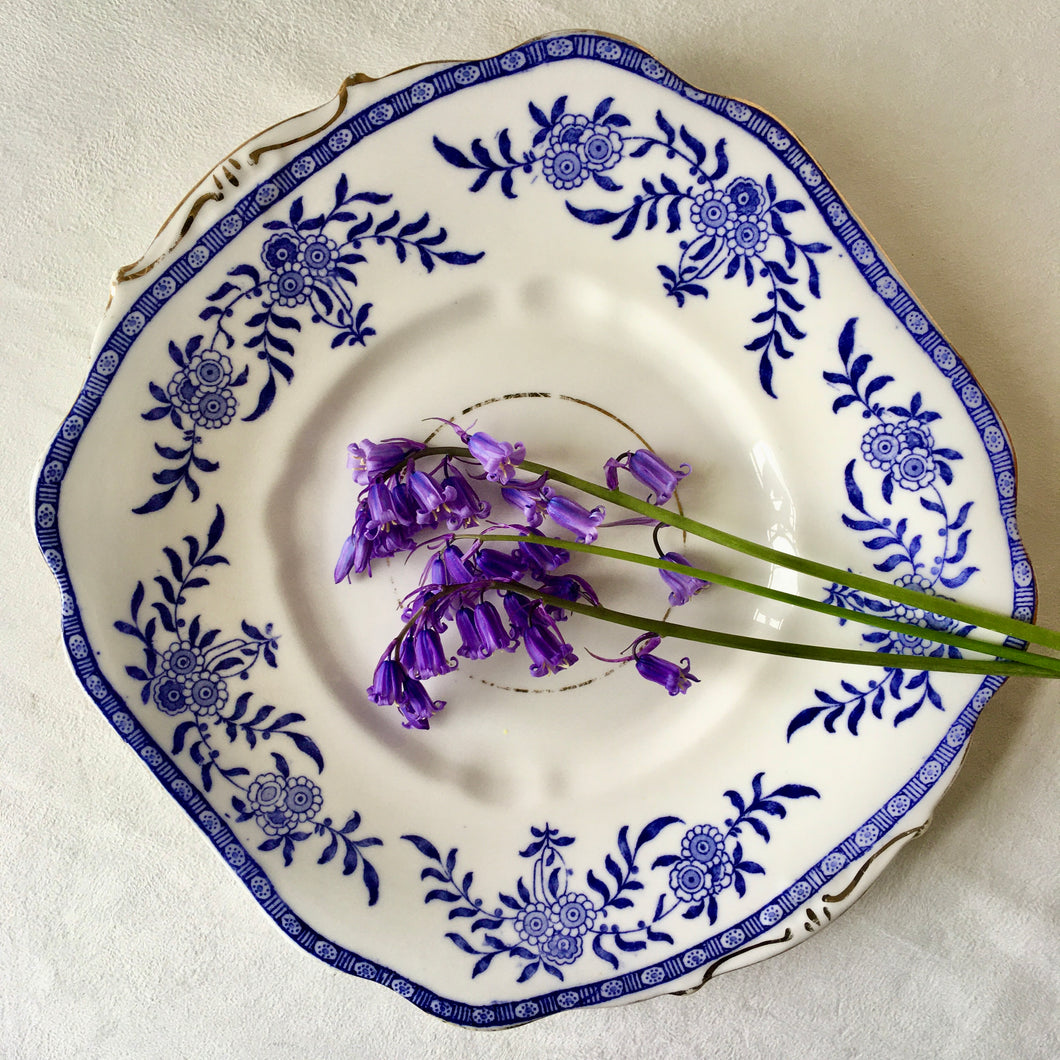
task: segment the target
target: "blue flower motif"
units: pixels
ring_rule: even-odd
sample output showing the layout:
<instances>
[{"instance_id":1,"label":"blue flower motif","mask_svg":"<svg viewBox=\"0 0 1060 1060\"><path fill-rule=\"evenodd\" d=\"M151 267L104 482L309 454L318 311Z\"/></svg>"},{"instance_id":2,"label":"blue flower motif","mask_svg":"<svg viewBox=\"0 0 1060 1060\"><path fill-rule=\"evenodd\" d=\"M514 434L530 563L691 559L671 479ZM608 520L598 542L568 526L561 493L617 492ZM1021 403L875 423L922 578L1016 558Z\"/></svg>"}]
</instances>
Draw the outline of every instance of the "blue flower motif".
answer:
<instances>
[{"instance_id":1,"label":"blue flower motif","mask_svg":"<svg viewBox=\"0 0 1060 1060\"><path fill-rule=\"evenodd\" d=\"M690 210L690 218L693 225L705 235L716 235L724 232L726 224L730 217L730 200L727 195L715 191L698 194L693 200Z\"/></svg>"},{"instance_id":2,"label":"blue flower motif","mask_svg":"<svg viewBox=\"0 0 1060 1060\"><path fill-rule=\"evenodd\" d=\"M671 890L678 899L686 903L698 902L709 896L719 894L733 883L734 869L731 855L723 848L719 859L713 864L707 865L695 860L683 860L676 863L671 870L669 879Z\"/></svg>"},{"instance_id":3,"label":"blue flower motif","mask_svg":"<svg viewBox=\"0 0 1060 1060\"><path fill-rule=\"evenodd\" d=\"M193 357L184 372L187 381L199 391L213 391L225 388L232 379L232 365L228 357L211 351L205 354L198 354Z\"/></svg>"},{"instance_id":4,"label":"blue flower motif","mask_svg":"<svg viewBox=\"0 0 1060 1060\"><path fill-rule=\"evenodd\" d=\"M889 423L881 423L868 430L862 438L861 447L863 457L874 468L885 471L890 471L903 447L901 434L897 426Z\"/></svg>"},{"instance_id":5,"label":"blue flower motif","mask_svg":"<svg viewBox=\"0 0 1060 1060\"><path fill-rule=\"evenodd\" d=\"M909 418L900 426L900 437L903 448L914 449L925 449L930 451L934 450L934 440L931 430L917 418Z\"/></svg>"},{"instance_id":6,"label":"blue flower motif","mask_svg":"<svg viewBox=\"0 0 1060 1060\"><path fill-rule=\"evenodd\" d=\"M554 928L558 936L581 937L590 931L594 925L598 915L598 911L593 901L588 895L578 892L569 892L553 904L550 911Z\"/></svg>"},{"instance_id":7,"label":"blue flower motif","mask_svg":"<svg viewBox=\"0 0 1060 1060\"><path fill-rule=\"evenodd\" d=\"M216 429L227 425L234 417L238 404L231 390L223 389L216 391L198 391L186 410L196 425L206 429Z\"/></svg>"},{"instance_id":8,"label":"blue flower motif","mask_svg":"<svg viewBox=\"0 0 1060 1060\"><path fill-rule=\"evenodd\" d=\"M227 684L223 678L212 672L207 671L197 675L195 680L186 686L189 705L195 714L202 716L215 715L228 700L228 691Z\"/></svg>"},{"instance_id":9,"label":"blue flower motif","mask_svg":"<svg viewBox=\"0 0 1060 1060\"><path fill-rule=\"evenodd\" d=\"M765 249L770 235L766 220L762 217L737 217L727 222L725 227L726 243L729 249L736 254L747 257L760 255Z\"/></svg>"},{"instance_id":10,"label":"blue flower motif","mask_svg":"<svg viewBox=\"0 0 1060 1060\"><path fill-rule=\"evenodd\" d=\"M288 308L304 304L308 299L311 289L310 274L299 264L292 264L272 274L267 283L269 294L273 302Z\"/></svg>"},{"instance_id":11,"label":"blue flower motif","mask_svg":"<svg viewBox=\"0 0 1060 1060\"><path fill-rule=\"evenodd\" d=\"M681 848L683 856L709 868L723 863L727 857L723 836L719 829L709 824L696 825L686 833L682 840Z\"/></svg>"},{"instance_id":12,"label":"blue flower motif","mask_svg":"<svg viewBox=\"0 0 1060 1060\"><path fill-rule=\"evenodd\" d=\"M175 716L185 712L189 708L188 689L184 683L172 677L162 677L153 682L151 694L158 708L163 712L171 716Z\"/></svg>"},{"instance_id":13,"label":"blue flower motif","mask_svg":"<svg viewBox=\"0 0 1060 1060\"><path fill-rule=\"evenodd\" d=\"M583 184L592 173L612 168L622 157L623 137L609 126L594 123L585 115L565 113L551 129L543 158L543 171L550 184L561 190L569 190Z\"/></svg>"},{"instance_id":14,"label":"blue flower motif","mask_svg":"<svg viewBox=\"0 0 1060 1060\"><path fill-rule=\"evenodd\" d=\"M201 652L186 641L179 641L164 651L160 663L161 670L164 675L182 683L190 683L196 679L205 667L205 661Z\"/></svg>"},{"instance_id":15,"label":"blue flower motif","mask_svg":"<svg viewBox=\"0 0 1060 1060\"><path fill-rule=\"evenodd\" d=\"M901 449L891 470L897 484L904 489L911 491L918 491L928 486L935 480L937 473L934 457L930 450L922 447Z\"/></svg>"},{"instance_id":16,"label":"blue flower motif","mask_svg":"<svg viewBox=\"0 0 1060 1060\"><path fill-rule=\"evenodd\" d=\"M754 217L762 213L766 202L765 192L757 182L747 177L739 177L731 182L725 192L737 217L746 218Z\"/></svg>"},{"instance_id":17,"label":"blue flower motif","mask_svg":"<svg viewBox=\"0 0 1060 1060\"><path fill-rule=\"evenodd\" d=\"M560 965L573 963L581 956L583 949L583 936L565 935L556 934L546 939L540 945L541 956L550 963Z\"/></svg>"},{"instance_id":18,"label":"blue flower motif","mask_svg":"<svg viewBox=\"0 0 1060 1060\"><path fill-rule=\"evenodd\" d=\"M306 239L302 244L298 256L298 261L306 271L315 276L322 277L330 275L334 270L339 257L339 247L335 241L323 235L316 235Z\"/></svg>"},{"instance_id":19,"label":"blue flower motif","mask_svg":"<svg viewBox=\"0 0 1060 1060\"><path fill-rule=\"evenodd\" d=\"M515 920L514 927L520 938L531 944L537 944L547 939L553 934L554 926L549 906L538 902L531 902L520 911Z\"/></svg>"},{"instance_id":20,"label":"blue flower motif","mask_svg":"<svg viewBox=\"0 0 1060 1060\"><path fill-rule=\"evenodd\" d=\"M296 235L286 232L279 232L269 237L262 248L261 255L262 261L270 270L279 271L291 265L298 259L301 243Z\"/></svg>"},{"instance_id":21,"label":"blue flower motif","mask_svg":"<svg viewBox=\"0 0 1060 1060\"><path fill-rule=\"evenodd\" d=\"M287 777L273 773L259 774L248 788L247 795L249 806L261 828L268 834L274 836L288 835L298 824L310 820L324 804L320 789L311 781L304 777Z\"/></svg>"},{"instance_id":22,"label":"blue flower motif","mask_svg":"<svg viewBox=\"0 0 1060 1060\"><path fill-rule=\"evenodd\" d=\"M186 369L180 369L173 376L167 385L166 395L173 406L181 412L190 413L193 406L201 392L200 388L197 384L195 379L191 377Z\"/></svg>"}]
</instances>

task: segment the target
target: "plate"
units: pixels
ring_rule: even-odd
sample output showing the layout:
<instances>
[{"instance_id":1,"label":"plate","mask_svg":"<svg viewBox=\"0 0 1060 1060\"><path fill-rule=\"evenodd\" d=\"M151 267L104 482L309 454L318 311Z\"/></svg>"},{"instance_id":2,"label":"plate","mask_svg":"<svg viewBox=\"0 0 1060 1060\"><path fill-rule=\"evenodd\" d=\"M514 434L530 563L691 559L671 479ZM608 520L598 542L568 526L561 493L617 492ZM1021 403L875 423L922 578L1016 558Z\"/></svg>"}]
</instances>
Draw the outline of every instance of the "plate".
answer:
<instances>
[{"instance_id":1,"label":"plate","mask_svg":"<svg viewBox=\"0 0 1060 1060\"><path fill-rule=\"evenodd\" d=\"M198 825L276 926L310 954L456 1024L501 1028L572 1008L613 1004L696 987L719 973L780 953L836 918L925 825L961 759L975 719L1001 680L879 667L840 667L690 647L699 684L678 698L643 684L632 667L591 658L619 654L622 639L575 616L564 630L584 658L574 669L536 680L516 656L462 666L437 684L449 705L428 733L408 732L364 693L413 576L399 563L335 587L330 574L355 504L345 445L362 437L425 436L427 416L453 416L526 443L534 458L597 477L606 457L644 444L695 468L679 490L684 510L769 545L1031 619L1035 583L1015 527L1015 469L1008 439L986 396L795 137L760 109L691 87L634 44L584 31L538 39L481 62L423 65L377 81L351 77L331 104L278 125L235 151L178 206L142 259L119 271L85 385L44 460L36 490L37 538L61 589L64 642L82 685L122 738ZM933 646L714 590L688 604L689 619L751 635L923 653ZM858 609L855 594L703 549L701 561ZM666 609L642 584L603 567L593 578L609 604Z\"/></svg>"}]
</instances>

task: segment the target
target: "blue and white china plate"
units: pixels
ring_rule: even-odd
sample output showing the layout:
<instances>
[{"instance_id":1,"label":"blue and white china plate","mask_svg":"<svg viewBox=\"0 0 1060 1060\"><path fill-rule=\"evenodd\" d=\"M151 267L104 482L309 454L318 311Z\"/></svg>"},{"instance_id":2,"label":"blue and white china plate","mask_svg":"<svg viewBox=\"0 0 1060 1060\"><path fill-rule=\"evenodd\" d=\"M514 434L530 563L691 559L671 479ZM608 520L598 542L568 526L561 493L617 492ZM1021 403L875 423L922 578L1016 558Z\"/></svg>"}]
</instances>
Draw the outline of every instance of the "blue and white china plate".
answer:
<instances>
[{"instance_id":1,"label":"blue and white china plate","mask_svg":"<svg viewBox=\"0 0 1060 1060\"><path fill-rule=\"evenodd\" d=\"M333 103L279 125L235 151L178 207L142 260L119 271L85 385L46 456L35 492L37 537L61 590L64 642L85 691L292 942L336 968L393 990L427 1012L466 1026L503 1027L557 1012L684 990L796 944L856 900L905 841L921 832L960 761L975 720L1000 680L878 667L846 668L688 647L700 684L672 699L625 667L585 658L574 670L536 682L516 657L463 666L436 686L449 706L427 733L409 732L364 693L414 575L401 564L335 587L330 574L354 506L345 445L363 437L424 436L426 416L459 416L584 475L637 441L695 469L680 488L685 511L779 548L1030 618L1036 605L1032 573L1016 532L1014 462L1007 438L986 396L795 137L755 107L693 88L633 44L580 31L533 41L486 61L419 66L378 81L350 78ZM689 603L681 619L755 635L922 653L933 646L714 590ZM701 559L857 609L857 594L702 550ZM568 639L601 655L619 655L622 636L572 617ZM644 594L605 570L597 586L618 607Z\"/></svg>"}]
</instances>

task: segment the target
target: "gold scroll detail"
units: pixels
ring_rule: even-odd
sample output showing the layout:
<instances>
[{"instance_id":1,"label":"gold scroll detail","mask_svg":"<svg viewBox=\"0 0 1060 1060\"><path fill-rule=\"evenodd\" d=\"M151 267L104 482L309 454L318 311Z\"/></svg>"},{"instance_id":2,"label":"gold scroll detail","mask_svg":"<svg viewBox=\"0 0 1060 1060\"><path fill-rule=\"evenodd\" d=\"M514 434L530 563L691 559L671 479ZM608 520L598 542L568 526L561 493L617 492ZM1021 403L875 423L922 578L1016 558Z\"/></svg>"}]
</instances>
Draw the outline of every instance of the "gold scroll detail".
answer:
<instances>
[{"instance_id":1,"label":"gold scroll detail","mask_svg":"<svg viewBox=\"0 0 1060 1060\"><path fill-rule=\"evenodd\" d=\"M247 139L193 187L166 219L156 235L156 240L182 211L187 210L173 242L146 264L142 258L119 269L113 281L113 286L145 275L178 245L190 229L201 209L211 201L223 201L231 189L238 188L241 183L240 171L244 168L235 155L250 143L261 138L274 129L311 112L305 111L276 123ZM335 98L335 110L321 125L299 136L256 147L247 155L247 166L255 166L266 153L296 144L319 134L336 122L346 109L349 90L353 86L373 79L362 73L345 78ZM196 191L212 178L213 187L192 198Z\"/></svg>"}]
</instances>

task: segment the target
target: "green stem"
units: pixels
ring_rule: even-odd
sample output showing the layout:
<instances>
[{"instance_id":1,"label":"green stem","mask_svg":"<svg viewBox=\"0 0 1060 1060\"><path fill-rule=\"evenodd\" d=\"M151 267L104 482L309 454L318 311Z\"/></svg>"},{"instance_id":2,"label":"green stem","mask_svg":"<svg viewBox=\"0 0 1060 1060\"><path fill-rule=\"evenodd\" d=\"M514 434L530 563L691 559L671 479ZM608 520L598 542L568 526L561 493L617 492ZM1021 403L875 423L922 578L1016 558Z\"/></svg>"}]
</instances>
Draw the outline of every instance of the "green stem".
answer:
<instances>
[{"instance_id":1,"label":"green stem","mask_svg":"<svg viewBox=\"0 0 1060 1060\"><path fill-rule=\"evenodd\" d=\"M911 656L895 653L821 647L790 642L748 637L654 619L596 606L575 603L520 584L516 587L518 592L534 596L547 604L590 617L649 633L758 653L820 661L908 670L922 670L957 673L1059 678L1059 674L1018 663L1002 663L993 661Z\"/></svg>"},{"instance_id":2,"label":"green stem","mask_svg":"<svg viewBox=\"0 0 1060 1060\"><path fill-rule=\"evenodd\" d=\"M545 464L524 460L520 467L533 474L541 474L605 501L763 561L849 588L869 593L882 599L923 608L926 594L769 548L644 501L618 490L612 490ZM982 607L932 596L930 608L934 613L987 630L1055 649L1060 649L1060 633ZM466 448L438 446L417 452L414 456L443 455L471 458Z\"/></svg>"},{"instance_id":3,"label":"green stem","mask_svg":"<svg viewBox=\"0 0 1060 1060\"><path fill-rule=\"evenodd\" d=\"M1060 660L960 635L892 620L828 604L692 566L673 563L660 558L601 546L546 537L504 533L472 534L468 533L457 537L508 542L528 542L585 553L691 576L725 587L734 589L830 616L900 633L911 633L922 639L981 653L989 657L1001 658L1060 675Z\"/></svg>"}]
</instances>

